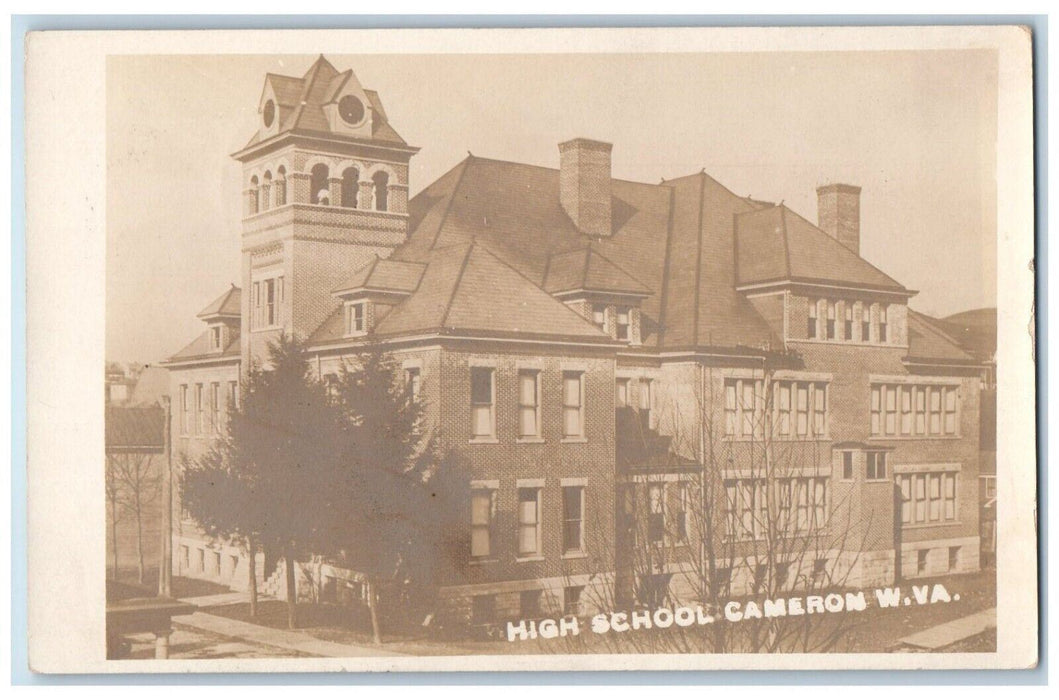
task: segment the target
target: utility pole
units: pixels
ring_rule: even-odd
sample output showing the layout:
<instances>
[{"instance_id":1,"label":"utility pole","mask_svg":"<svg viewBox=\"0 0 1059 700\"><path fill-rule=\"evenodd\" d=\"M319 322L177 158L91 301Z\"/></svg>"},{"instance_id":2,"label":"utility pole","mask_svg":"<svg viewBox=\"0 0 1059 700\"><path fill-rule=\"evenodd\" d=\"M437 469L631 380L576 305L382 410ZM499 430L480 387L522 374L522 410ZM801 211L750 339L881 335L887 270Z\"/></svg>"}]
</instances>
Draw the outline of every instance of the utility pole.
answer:
<instances>
[{"instance_id":1,"label":"utility pole","mask_svg":"<svg viewBox=\"0 0 1059 700\"><path fill-rule=\"evenodd\" d=\"M171 426L172 422L170 397L166 394L162 399L164 411L164 426L163 430L164 440L165 473L162 482L162 506L163 510L162 539L160 551L158 596L163 597L172 597L172 591L171 581L172 575L172 511L173 507L172 492L172 477L173 471Z\"/></svg>"}]
</instances>

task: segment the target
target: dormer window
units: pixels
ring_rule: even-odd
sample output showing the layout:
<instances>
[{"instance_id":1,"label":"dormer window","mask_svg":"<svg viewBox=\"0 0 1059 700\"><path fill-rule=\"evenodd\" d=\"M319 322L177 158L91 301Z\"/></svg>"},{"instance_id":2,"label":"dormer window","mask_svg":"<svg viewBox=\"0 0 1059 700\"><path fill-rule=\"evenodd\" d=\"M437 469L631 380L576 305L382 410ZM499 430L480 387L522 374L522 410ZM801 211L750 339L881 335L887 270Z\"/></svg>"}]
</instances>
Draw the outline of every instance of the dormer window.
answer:
<instances>
[{"instance_id":1,"label":"dormer window","mask_svg":"<svg viewBox=\"0 0 1059 700\"><path fill-rule=\"evenodd\" d=\"M853 322L853 308L851 303L846 302L844 312L845 317L844 326L844 340L852 340Z\"/></svg>"},{"instance_id":2,"label":"dormer window","mask_svg":"<svg viewBox=\"0 0 1059 700\"><path fill-rule=\"evenodd\" d=\"M616 314L616 338L619 340L630 340L630 312L628 307L617 307Z\"/></svg>"},{"instance_id":3,"label":"dormer window","mask_svg":"<svg viewBox=\"0 0 1059 700\"><path fill-rule=\"evenodd\" d=\"M592 315L593 323L599 328L605 332L606 320L606 306L597 304L592 306Z\"/></svg>"},{"instance_id":4,"label":"dormer window","mask_svg":"<svg viewBox=\"0 0 1059 700\"><path fill-rule=\"evenodd\" d=\"M817 336L817 305L815 302L809 305L809 313L807 325L807 337L814 340Z\"/></svg>"},{"instance_id":5,"label":"dormer window","mask_svg":"<svg viewBox=\"0 0 1059 700\"><path fill-rule=\"evenodd\" d=\"M887 306L882 304L879 308L879 342L883 343L887 342Z\"/></svg>"},{"instance_id":6,"label":"dormer window","mask_svg":"<svg viewBox=\"0 0 1059 700\"><path fill-rule=\"evenodd\" d=\"M347 305L347 335L361 335L367 332L366 309L366 302L362 302L351 303Z\"/></svg>"},{"instance_id":7,"label":"dormer window","mask_svg":"<svg viewBox=\"0 0 1059 700\"><path fill-rule=\"evenodd\" d=\"M827 309L826 330L826 337L829 341L835 339L836 311L835 302L831 301L827 301L826 304Z\"/></svg>"},{"instance_id":8,"label":"dormer window","mask_svg":"<svg viewBox=\"0 0 1059 700\"><path fill-rule=\"evenodd\" d=\"M214 325L210 327L210 349L213 351L219 351L222 349L223 335L223 330L221 325Z\"/></svg>"}]
</instances>

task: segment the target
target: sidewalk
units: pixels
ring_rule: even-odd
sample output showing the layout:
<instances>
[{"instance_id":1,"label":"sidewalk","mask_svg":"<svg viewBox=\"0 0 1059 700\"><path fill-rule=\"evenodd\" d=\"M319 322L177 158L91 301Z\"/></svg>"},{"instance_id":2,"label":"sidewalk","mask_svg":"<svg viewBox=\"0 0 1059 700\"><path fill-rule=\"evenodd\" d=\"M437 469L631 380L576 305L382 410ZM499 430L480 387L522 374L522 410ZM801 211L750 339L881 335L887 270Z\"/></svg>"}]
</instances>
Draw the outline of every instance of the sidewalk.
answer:
<instances>
[{"instance_id":1,"label":"sidewalk","mask_svg":"<svg viewBox=\"0 0 1059 700\"><path fill-rule=\"evenodd\" d=\"M281 630L201 612L196 612L189 615L172 617L172 622L219 635L292 651L316 657L363 657L402 656L405 655L382 647L363 645L339 644L318 639L306 633L293 630ZM205 596L204 598L213 598L216 596ZM193 601L197 598L191 598L187 601Z\"/></svg>"},{"instance_id":2,"label":"sidewalk","mask_svg":"<svg viewBox=\"0 0 1059 700\"><path fill-rule=\"evenodd\" d=\"M928 650L934 650L939 649L984 632L990 628L996 627L996 608L990 608L974 614L938 625L905 637L899 640L899 645Z\"/></svg>"}]
</instances>

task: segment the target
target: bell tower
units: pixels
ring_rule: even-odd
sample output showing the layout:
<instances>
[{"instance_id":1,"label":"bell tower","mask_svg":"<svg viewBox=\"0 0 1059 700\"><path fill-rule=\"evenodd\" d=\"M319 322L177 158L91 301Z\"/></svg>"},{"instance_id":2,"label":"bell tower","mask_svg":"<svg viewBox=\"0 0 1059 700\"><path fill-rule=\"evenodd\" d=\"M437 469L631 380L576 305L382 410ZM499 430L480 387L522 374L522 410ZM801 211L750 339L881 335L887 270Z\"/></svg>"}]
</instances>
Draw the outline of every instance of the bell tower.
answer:
<instances>
[{"instance_id":1,"label":"bell tower","mask_svg":"<svg viewBox=\"0 0 1059 700\"><path fill-rule=\"evenodd\" d=\"M247 145L232 156L243 164L242 276L243 286L241 333L243 367L267 360L267 343L282 330L306 339L336 308L332 292L353 272L377 256L385 259L408 235L408 188L409 160L419 149L408 145L391 126L377 92L365 89L351 69L341 73L321 55L301 78L267 73L258 106L258 129Z\"/></svg>"}]
</instances>

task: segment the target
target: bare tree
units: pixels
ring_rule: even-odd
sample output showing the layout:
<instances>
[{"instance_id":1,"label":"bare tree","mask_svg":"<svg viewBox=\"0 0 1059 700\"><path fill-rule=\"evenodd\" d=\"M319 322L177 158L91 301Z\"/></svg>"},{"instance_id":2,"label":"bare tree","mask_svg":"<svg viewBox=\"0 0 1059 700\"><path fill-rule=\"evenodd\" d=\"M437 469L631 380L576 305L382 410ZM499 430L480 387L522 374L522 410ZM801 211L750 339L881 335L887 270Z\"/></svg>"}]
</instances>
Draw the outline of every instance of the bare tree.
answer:
<instances>
[{"instance_id":1,"label":"bare tree","mask_svg":"<svg viewBox=\"0 0 1059 700\"><path fill-rule=\"evenodd\" d=\"M105 487L108 511L111 543L111 560L112 576L115 581L119 579L118 539L117 534L118 524L121 519L122 506L119 497L119 484L117 463L116 456L107 454L105 462Z\"/></svg>"},{"instance_id":2,"label":"bare tree","mask_svg":"<svg viewBox=\"0 0 1059 700\"><path fill-rule=\"evenodd\" d=\"M144 518L148 509L161 493L162 476L154 461L154 454L142 452L123 452L106 456L108 476L113 470L115 503L134 518L136 531L138 567L138 583L144 583L146 573L143 530L144 526ZM114 562L117 567L116 536ZM108 498L112 492L108 482Z\"/></svg>"}]
</instances>

